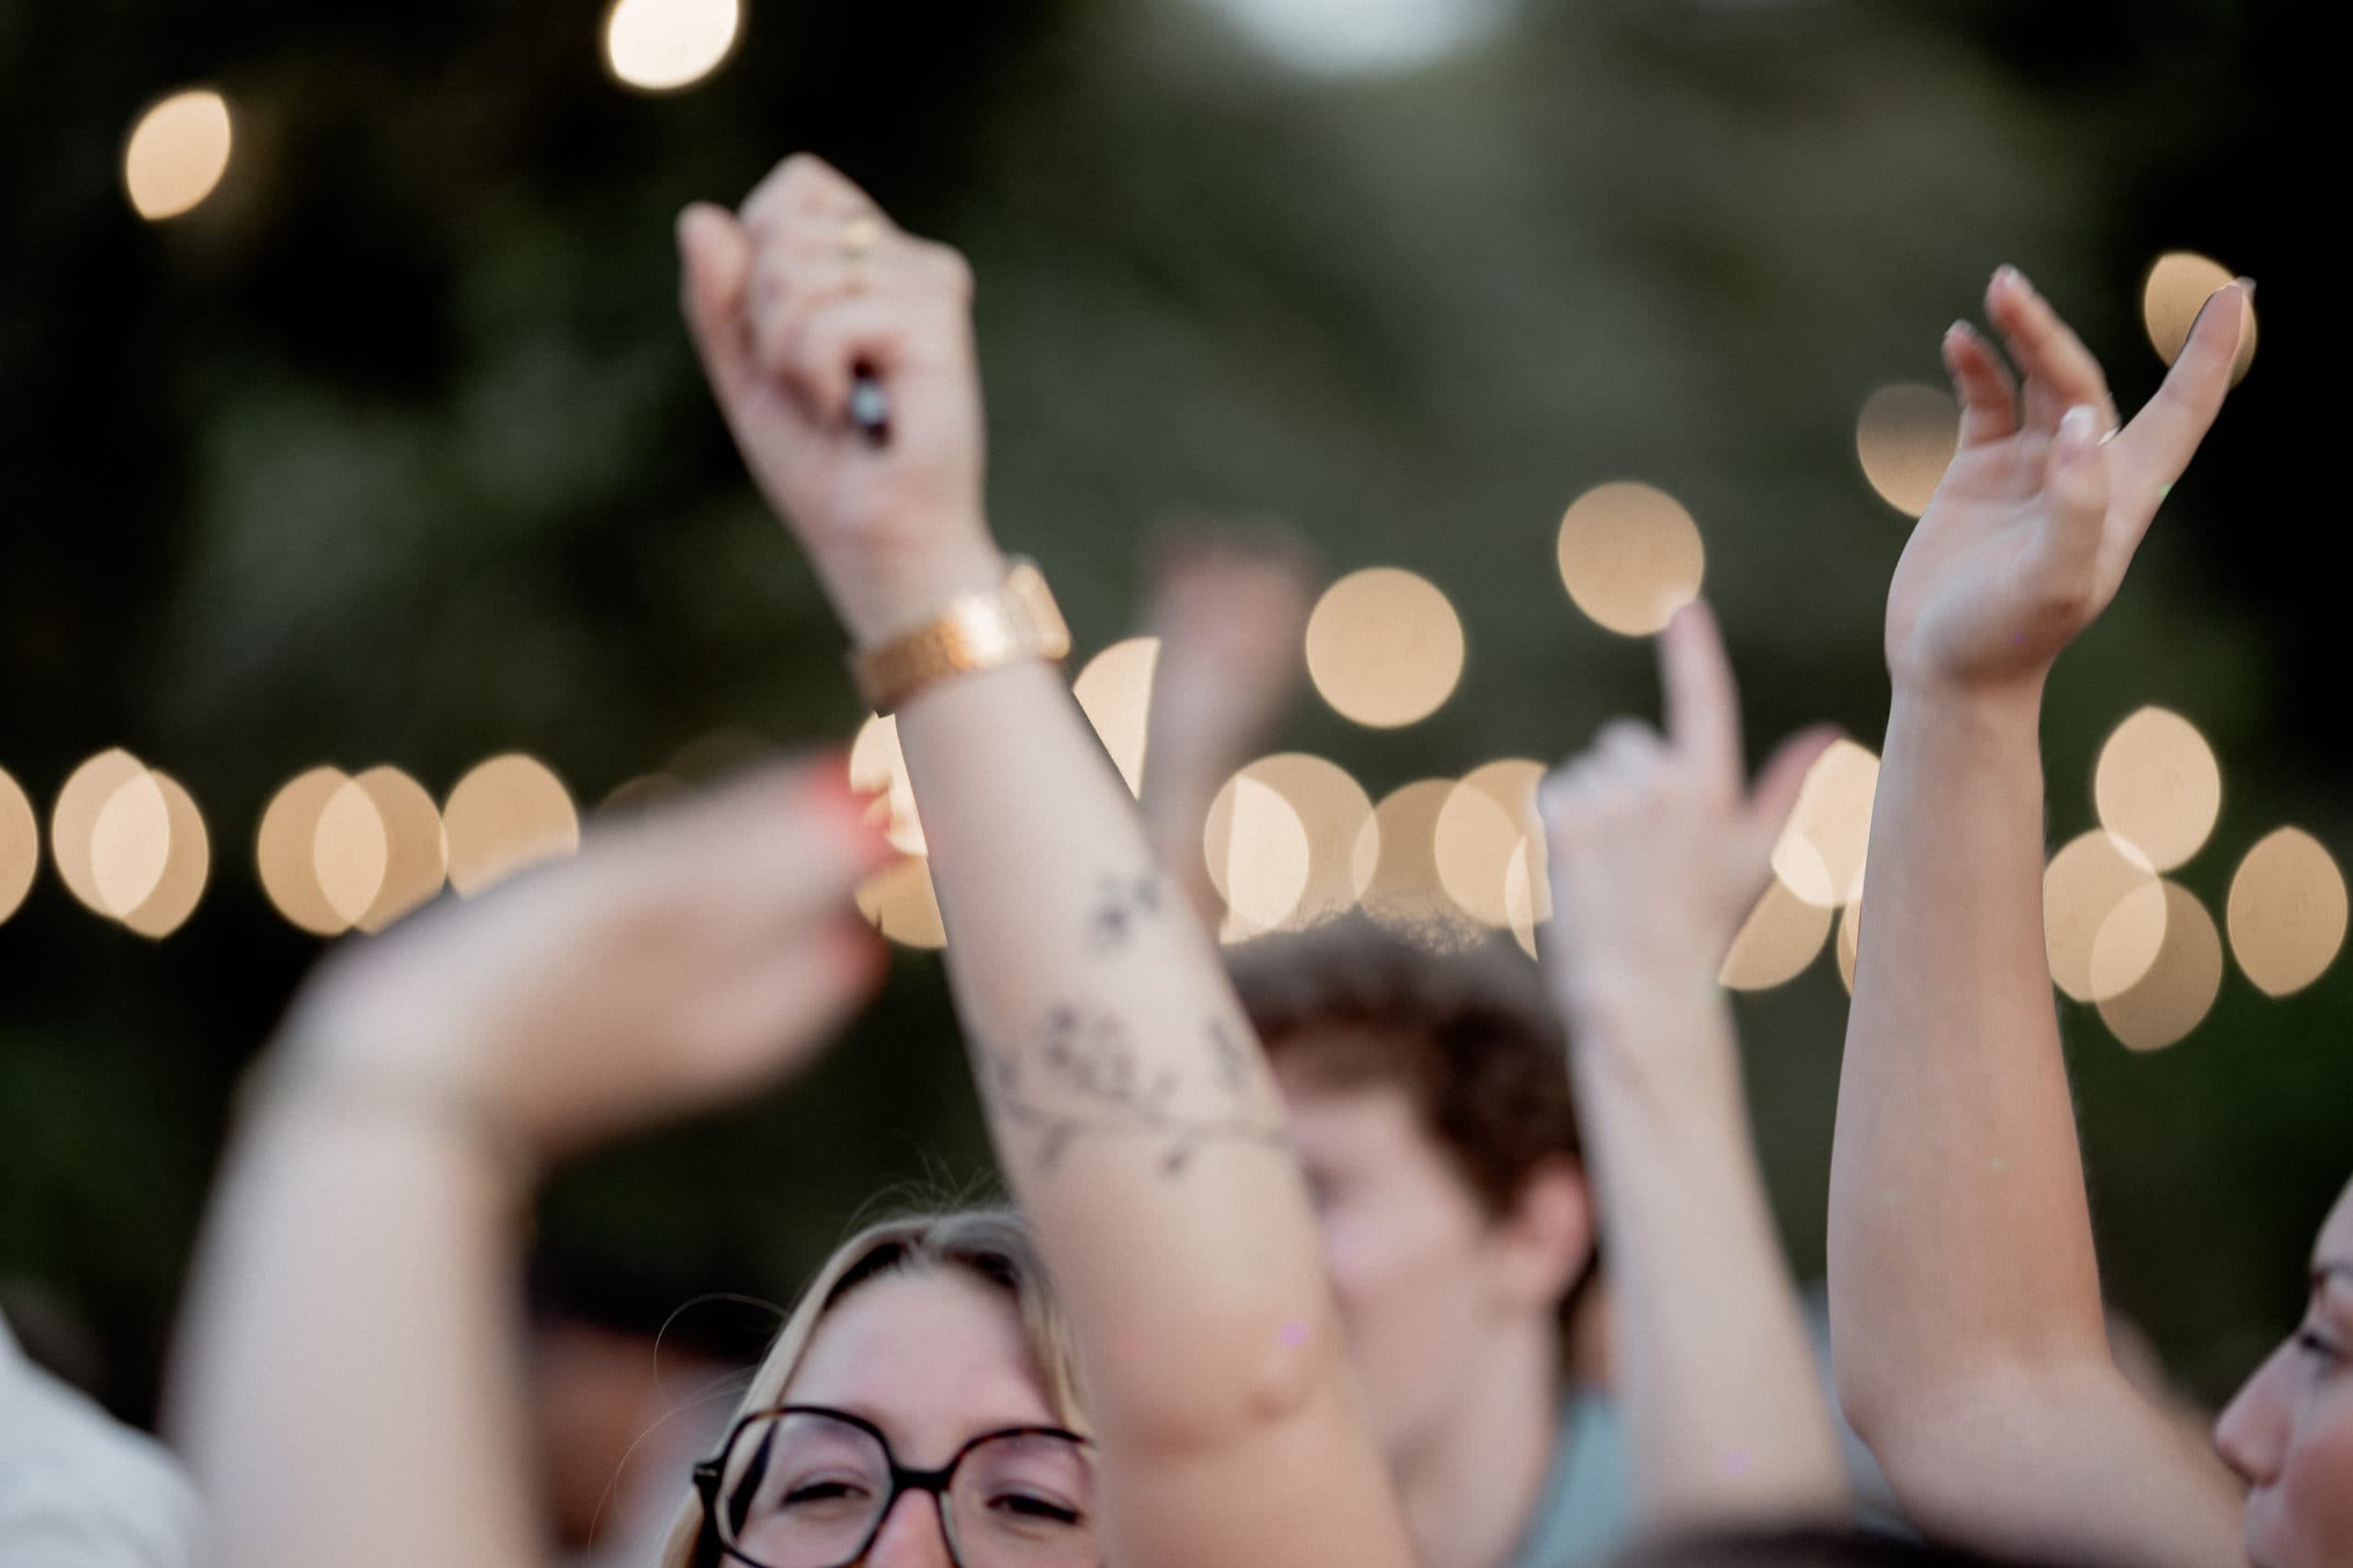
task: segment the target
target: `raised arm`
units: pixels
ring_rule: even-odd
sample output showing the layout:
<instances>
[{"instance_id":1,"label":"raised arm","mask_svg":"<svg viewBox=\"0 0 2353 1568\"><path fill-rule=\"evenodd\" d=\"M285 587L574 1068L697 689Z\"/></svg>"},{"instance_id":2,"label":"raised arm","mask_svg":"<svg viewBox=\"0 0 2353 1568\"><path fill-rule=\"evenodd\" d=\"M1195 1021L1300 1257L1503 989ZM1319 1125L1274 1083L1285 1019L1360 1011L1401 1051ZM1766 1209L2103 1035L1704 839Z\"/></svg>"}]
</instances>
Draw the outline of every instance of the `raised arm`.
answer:
<instances>
[{"instance_id":1,"label":"raised arm","mask_svg":"<svg viewBox=\"0 0 2353 1568\"><path fill-rule=\"evenodd\" d=\"M1888 602L1887 651L1894 689L1870 849L1869 886L1836 1124L1828 1257L1840 1398L1914 1520L1928 1532L1986 1545L2154 1563L2210 1564L2236 1559L2237 1493L2222 1468L2136 1396L2109 1357L2079 1153L2050 983L2042 920L2043 802L2038 730L2043 680L2056 654L2110 602L2157 507L2220 409L2242 328L2244 285L2215 295L2156 399L2120 432L2097 363L2020 275L2006 267L1989 287L1986 308L2026 381L2018 389L1988 340L1957 324L1944 347L1964 407L1959 454L1898 566Z\"/></svg>"},{"instance_id":2,"label":"raised arm","mask_svg":"<svg viewBox=\"0 0 2353 1568\"><path fill-rule=\"evenodd\" d=\"M1155 866L1133 805L1055 669L1029 661L936 681L904 702L898 719L949 937L949 970L1002 1160L1071 1305L1105 1466L1108 1558L1128 1568L1372 1568L1406 1562L1381 1463L1360 1421L1322 1274L1312 1213L1284 1139L1275 1094L1209 938ZM708 370L746 458L824 580L855 642L872 649L931 620L954 597L996 586L1005 567L982 515L979 403L969 323L970 276L952 252L901 235L838 174L805 156L789 161L735 216L699 207L682 221L688 313ZM888 392L889 440L871 442L848 415L860 369Z\"/></svg>"},{"instance_id":3,"label":"raised arm","mask_svg":"<svg viewBox=\"0 0 2353 1568\"><path fill-rule=\"evenodd\" d=\"M217 1562L244 1568L511 1568L549 1560L522 1417L517 1245L536 1165L629 1127L731 1097L803 1058L881 974L880 953L848 901L852 881L888 856L830 768L763 778L592 841L581 856L466 904L438 908L336 956L304 990L270 1052L206 1227L176 1357L172 1422L212 1508Z\"/></svg>"},{"instance_id":4,"label":"raised arm","mask_svg":"<svg viewBox=\"0 0 2353 1568\"><path fill-rule=\"evenodd\" d=\"M1216 795L1230 777L1265 750L1288 714L1304 675L1302 638L1315 595L1317 570L1305 542L1281 525L1234 526L1203 521L1165 526L1152 552L1146 630L1160 642L1151 697L1141 808L1154 857L1212 929L1226 913L1205 858L1204 832Z\"/></svg>"},{"instance_id":5,"label":"raised arm","mask_svg":"<svg viewBox=\"0 0 2353 1568\"><path fill-rule=\"evenodd\" d=\"M1743 920L1770 879L1770 856L1808 768L1832 737L1813 731L1785 744L1745 793L1736 690L1713 619L1703 605L1683 610L1659 641L1666 696L1666 733L1628 719L1606 727L1593 749L1548 780L1541 792L1555 907L1543 965L1568 1027L1578 1104L1620 1309L1621 1402L1631 1439L1639 1520L1652 1532L1778 1517L1845 1517L1850 1505L1834 1429L1753 1150L1731 1008L1716 977Z\"/></svg>"}]
</instances>

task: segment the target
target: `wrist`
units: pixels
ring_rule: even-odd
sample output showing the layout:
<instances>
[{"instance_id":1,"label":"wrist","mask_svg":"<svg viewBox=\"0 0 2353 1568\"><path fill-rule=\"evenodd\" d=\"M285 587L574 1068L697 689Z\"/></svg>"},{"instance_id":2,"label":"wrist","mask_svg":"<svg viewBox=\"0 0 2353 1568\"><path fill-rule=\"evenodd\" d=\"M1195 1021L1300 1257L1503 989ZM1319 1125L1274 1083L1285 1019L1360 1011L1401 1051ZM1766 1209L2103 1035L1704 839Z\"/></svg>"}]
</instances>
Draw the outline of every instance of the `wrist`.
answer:
<instances>
[{"instance_id":1,"label":"wrist","mask_svg":"<svg viewBox=\"0 0 2353 1568\"><path fill-rule=\"evenodd\" d=\"M2022 744L2039 755L2042 684L2039 678L2029 684L2002 687L1964 687L1945 683L1897 680L1893 690L1886 744L1891 751L1905 744L1942 744L1967 751L1984 750L1990 757Z\"/></svg>"},{"instance_id":2,"label":"wrist","mask_svg":"<svg viewBox=\"0 0 2353 1568\"><path fill-rule=\"evenodd\" d=\"M320 1035L304 1027L290 1030L246 1072L233 1102L239 1119L256 1127L309 1123L357 1131L368 1128L402 1129L438 1142L482 1167L519 1214L529 1204L542 1165L542 1155L516 1119L483 1089L421 1053L369 1049L358 1037Z\"/></svg>"},{"instance_id":3,"label":"wrist","mask_svg":"<svg viewBox=\"0 0 2353 1568\"><path fill-rule=\"evenodd\" d=\"M1741 1113L1736 1038L1728 998L1709 975L1704 986L1695 982L1680 996L1654 995L1645 1002L1595 1006L1574 1010L1568 1019L1571 1063L1581 1102L1641 1115L1646 1121L1665 1118L1684 1122Z\"/></svg>"},{"instance_id":4,"label":"wrist","mask_svg":"<svg viewBox=\"0 0 2353 1568\"><path fill-rule=\"evenodd\" d=\"M1973 723L1995 724L2038 723L2049 667L2044 665L2000 679L1971 679L1946 672L1891 664L1892 699L1896 706L1952 716Z\"/></svg>"},{"instance_id":5,"label":"wrist","mask_svg":"<svg viewBox=\"0 0 2353 1568\"><path fill-rule=\"evenodd\" d=\"M976 516L923 530L926 538L885 559L859 562L852 573L844 574L845 588L836 597L854 646L862 650L884 644L926 624L961 597L994 590L1005 581L1009 563L982 518Z\"/></svg>"}]
</instances>

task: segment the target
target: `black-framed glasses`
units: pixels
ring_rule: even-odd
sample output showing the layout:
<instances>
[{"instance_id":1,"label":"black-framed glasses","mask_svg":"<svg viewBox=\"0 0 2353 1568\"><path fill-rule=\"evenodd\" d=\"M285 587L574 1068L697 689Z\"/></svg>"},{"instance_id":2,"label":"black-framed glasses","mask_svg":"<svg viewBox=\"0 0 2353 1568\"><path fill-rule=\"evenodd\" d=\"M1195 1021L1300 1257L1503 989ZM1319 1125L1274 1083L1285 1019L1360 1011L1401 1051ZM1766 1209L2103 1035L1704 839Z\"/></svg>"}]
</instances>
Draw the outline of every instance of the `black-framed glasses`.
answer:
<instances>
[{"instance_id":1,"label":"black-framed glasses","mask_svg":"<svg viewBox=\"0 0 2353 1568\"><path fill-rule=\"evenodd\" d=\"M907 1491L929 1493L938 1507L949 1553L958 1568L1100 1568L1096 1539L1093 1447L1078 1434L1048 1426L1007 1428L974 1437L938 1470L917 1470L900 1464L880 1428L855 1415L824 1407L792 1405L755 1413L738 1421L719 1455L697 1464L692 1476L704 1508L706 1542L748 1568L850 1568L869 1552L892 1508Z\"/></svg>"}]
</instances>

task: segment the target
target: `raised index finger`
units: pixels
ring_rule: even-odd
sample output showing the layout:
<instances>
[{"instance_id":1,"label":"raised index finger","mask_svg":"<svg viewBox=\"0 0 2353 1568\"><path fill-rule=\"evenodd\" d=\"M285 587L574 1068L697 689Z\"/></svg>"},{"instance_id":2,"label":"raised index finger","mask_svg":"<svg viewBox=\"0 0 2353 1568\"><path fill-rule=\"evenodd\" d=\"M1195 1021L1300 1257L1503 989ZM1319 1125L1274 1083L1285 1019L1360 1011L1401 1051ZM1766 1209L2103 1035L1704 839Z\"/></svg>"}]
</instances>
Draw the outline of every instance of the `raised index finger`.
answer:
<instances>
[{"instance_id":1,"label":"raised index finger","mask_svg":"<svg viewBox=\"0 0 2353 1568\"><path fill-rule=\"evenodd\" d=\"M1665 708L1665 727L1675 751L1699 767L1703 775L1739 793L1742 782L1741 732L1737 689L1715 617L1704 600L1696 600L1678 611L1658 640Z\"/></svg>"}]
</instances>

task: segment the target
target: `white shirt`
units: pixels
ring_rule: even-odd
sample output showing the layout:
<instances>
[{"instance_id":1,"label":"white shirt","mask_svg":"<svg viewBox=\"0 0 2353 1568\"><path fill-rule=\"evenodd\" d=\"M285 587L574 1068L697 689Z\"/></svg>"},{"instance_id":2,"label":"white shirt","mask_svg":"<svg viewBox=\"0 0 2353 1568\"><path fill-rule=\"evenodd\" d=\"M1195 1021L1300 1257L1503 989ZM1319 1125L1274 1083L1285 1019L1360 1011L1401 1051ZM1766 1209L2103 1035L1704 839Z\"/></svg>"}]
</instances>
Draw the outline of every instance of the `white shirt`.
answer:
<instances>
[{"instance_id":1,"label":"white shirt","mask_svg":"<svg viewBox=\"0 0 2353 1568\"><path fill-rule=\"evenodd\" d=\"M95 1402L28 1361L0 1317L0 1562L10 1568L199 1568L202 1528L199 1505L190 1483L157 1442L109 1417Z\"/></svg>"}]
</instances>

